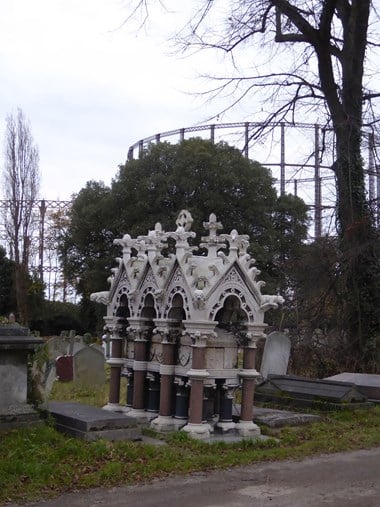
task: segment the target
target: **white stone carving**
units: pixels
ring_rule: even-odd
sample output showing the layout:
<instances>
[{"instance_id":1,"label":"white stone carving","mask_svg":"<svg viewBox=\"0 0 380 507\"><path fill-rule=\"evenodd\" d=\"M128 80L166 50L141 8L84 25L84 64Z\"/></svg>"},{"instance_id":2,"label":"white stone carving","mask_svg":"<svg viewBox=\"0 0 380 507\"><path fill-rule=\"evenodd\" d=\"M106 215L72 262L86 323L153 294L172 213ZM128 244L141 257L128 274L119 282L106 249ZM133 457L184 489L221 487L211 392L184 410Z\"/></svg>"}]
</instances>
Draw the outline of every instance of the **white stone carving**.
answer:
<instances>
[{"instance_id":1,"label":"white stone carving","mask_svg":"<svg viewBox=\"0 0 380 507\"><path fill-rule=\"evenodd\" d=\"M90 300L96 302L106 305L109 303L109 291L100 291L102 292L92 293L90 296Z\"/></svg>"},{"instance_id":2,"label":"white stone carving","mask_svg":"<svg viewBox=\"0 0 380 507\"><path fill-rule=\"evenodd\" d=\"M128 368L130 377L143 377L133 373L145 371L150 378L158 379L160 374L174 376L178 396L183 405L190 394L198 393L202 383L209 402L222 386L229 389L239 385L249 394L249 386L259 374L254 368L238 369L238 344L243 343L245 352L253 353L257 340L263 336L265 312L282 304L282 296L261 294L265 283L258 279L260 272L255 265L255 260L249 253L249 238L234 229L228 234L219 234L223 226L212 212L204 225L208 235L202 236L200 246L206 250L199 252L188 241L196 235L191 230L193 220L190 213L184 209L178 214L174 231L165 232L159 222L145 234L133 239L128 233L113 242L122 249L122 257L116 257L116 265L111 271L109 290L92 294L90 299L107 305L106 324L110 330L122 324L123 330L119 338L122 342L122 358L111 357L108 362L111 368ZM196 424L199 416L193 417L180 405L180 426L190 417L184 429L196 438L207 438L213 430L207 423ZM241 421L236 424L228 420L220 422L223 431L237 430L242 436L256 436L261 432L252 421ZM157 417L153 426L159 429L179 427L174 418L162 414ZM136 407L129 413L145 420L156 416ZM174 253L168 253L168 239L174 240ZM199 409L203 401L201 397L190 402ZM166 353L170 358L171 364L163 364ZM139 350L147 350L145 355L136 356ZM193 392L191 384L198 386ZM117 328L113 339L117 339Z\"/></svg>"}]
</instances>

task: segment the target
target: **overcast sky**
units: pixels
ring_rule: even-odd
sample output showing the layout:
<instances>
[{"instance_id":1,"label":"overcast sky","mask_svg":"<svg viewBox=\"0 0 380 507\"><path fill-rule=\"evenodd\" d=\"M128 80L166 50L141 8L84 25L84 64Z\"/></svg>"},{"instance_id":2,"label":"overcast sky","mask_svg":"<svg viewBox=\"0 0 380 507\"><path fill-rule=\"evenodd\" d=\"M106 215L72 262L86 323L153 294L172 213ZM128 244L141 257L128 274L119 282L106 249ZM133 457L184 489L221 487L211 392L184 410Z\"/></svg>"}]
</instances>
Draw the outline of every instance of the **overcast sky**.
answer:
<instances>
[{"instance_id":1,"label":"overcast sky","mask_svg":"<svg viewBox=\"0 0 380 507\"><path fill-rule=\"evenodd\" d=\"M205 105L204 101L189 93L200 86L196 76L204 71L209 63L201 56L191 60L169 55L170 48L166 36L181 22L178 18L158 11L160 22L137 32L136 26L122 25L128 14L126 2L121 0L2 0L0 23L0 66L1 70L0 115L0 136L3 144L6 116L20 107L30 122L32 133L40 152L41 186L41 197L48 199L67 199L82 188L90 179L101 180L108 184L115 175L119 164L126 160L129 146L142 138L161 132L202 123L217 112L218 104ZM236 116L223 117L223 121L239 121ZM1 170L3 167L3 149L1 149Z\"/></svg>"}]
</instances>

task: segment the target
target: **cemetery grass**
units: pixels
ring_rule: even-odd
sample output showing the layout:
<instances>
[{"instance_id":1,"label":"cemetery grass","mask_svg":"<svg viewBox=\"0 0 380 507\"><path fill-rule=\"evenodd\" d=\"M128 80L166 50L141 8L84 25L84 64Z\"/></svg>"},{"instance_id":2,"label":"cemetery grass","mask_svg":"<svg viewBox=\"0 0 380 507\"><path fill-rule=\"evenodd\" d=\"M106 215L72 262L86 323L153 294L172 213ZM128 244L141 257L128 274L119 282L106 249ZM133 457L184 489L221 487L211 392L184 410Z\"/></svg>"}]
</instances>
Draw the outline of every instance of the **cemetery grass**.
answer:
<instances>
[{"instance_id":1,"label":"cemetery grass","mask_svg":"<svg viewBox=\"0 0 380 507\"><path fill-rule=\"evenodd\" d=\"M94 442L86 442L65 436L57 432L50 421L37 427L9 431L2 434L0 444L0 505L9 502L21 503L56 496L65 492L92 487L123 485L149 481L155 478L162 478L171 474L184 474L197 471L208 471L263 461L290 459L300 459L313 455L380 446L380 405L370 409L321 413L321 421L306 426L286 427L276 433L262 427L262 432L273 438L259 441L248 440L237 443L218 442L210 444L191 439L183 432L175 432L165 437L166 445L156 445L130 441L112 442L101 440ZM72 383L62 384L56 383L53 388L52 399L60 400L73 399L83 403L101 406L107 399L106 387L102 393L83 388L76 388Z\"/></svg>"}]
</instances>

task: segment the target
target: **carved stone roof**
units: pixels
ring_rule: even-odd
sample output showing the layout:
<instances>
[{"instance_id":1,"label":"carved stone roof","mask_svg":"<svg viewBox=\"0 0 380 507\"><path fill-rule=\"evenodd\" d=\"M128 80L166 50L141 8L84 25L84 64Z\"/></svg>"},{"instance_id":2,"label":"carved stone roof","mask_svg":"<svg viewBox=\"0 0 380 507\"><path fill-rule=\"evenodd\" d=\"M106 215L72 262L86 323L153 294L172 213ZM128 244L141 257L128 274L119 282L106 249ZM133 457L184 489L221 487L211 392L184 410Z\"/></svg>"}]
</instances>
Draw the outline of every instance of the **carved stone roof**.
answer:
<instances>
[{"instance_id":1,"label":"carved stone roof","mask_svg":"<svg viewBox=\"0 0 380 507\"><path fill-rule=\"evenodd\" d=\"M246 315L248 323L263 324L264 313L271 308L275 308L284 301L281 296L261 294L264 283L257 279L261 272L255 267L255 261L247 252L250 238L233 230L228 234L217 234L223 228L213 212L209 217L209 221L202 223L208 234L201 238L202 254L189 244L189 239L195 237L195 233L190 230L193 220L188 210L181 210L176 222L176 229L171 232L165 232L159 223L145 235L132 238L127 234L113 242L121 247L122 257L116 259L118 264L112 271L109 290L92 294L90 299L107 304L107 316L114 316L122 297L127 301L129 316L136 318L140 318L148 293L153 299L157 318L167 318L173 305L173 300L178 293L182 299L186 320L199 321L214 321L217 311L222 308L227 297L232 296L239 300L241 308ZM169 237L175 242L175 253L166 254Z\"/></svg>"}]
</instances>

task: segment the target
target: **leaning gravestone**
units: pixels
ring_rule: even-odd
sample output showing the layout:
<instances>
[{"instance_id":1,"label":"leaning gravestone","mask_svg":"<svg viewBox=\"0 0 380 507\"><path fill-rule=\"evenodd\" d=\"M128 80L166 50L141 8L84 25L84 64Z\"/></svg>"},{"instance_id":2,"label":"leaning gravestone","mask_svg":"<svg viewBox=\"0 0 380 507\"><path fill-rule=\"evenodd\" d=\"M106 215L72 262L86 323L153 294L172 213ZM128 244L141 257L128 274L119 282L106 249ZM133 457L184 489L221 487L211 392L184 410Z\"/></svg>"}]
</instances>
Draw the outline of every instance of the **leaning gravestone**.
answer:
<instances>
[{"instance_id":1,"label":"leaning gravestone","mask_svg":"<svg viewBox=\"0 0 380 507\"><path fill-rule=\"evenodd\" d=\"M286 334L279 332L273 332L267 336L262 359L261 368L261 376L266 379L270 374L281 375L286 375L290 355L291 343L289 338Z\"/></svg>"},{"instance_id":2,"label":"leaning gravestone","mask_svg":"<svg viewBox=\"0 0 380 507\"><path fill-rule=\"evenodd\" d=\"M103 385L105 382L105 360L102 352L93 347L88 346L84 346L73 355L73 380L76 382L87 385Z\"/></svg>"}]
</instances>

